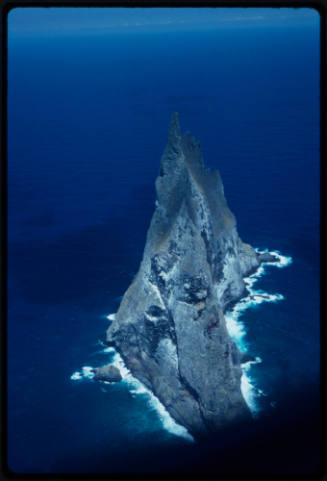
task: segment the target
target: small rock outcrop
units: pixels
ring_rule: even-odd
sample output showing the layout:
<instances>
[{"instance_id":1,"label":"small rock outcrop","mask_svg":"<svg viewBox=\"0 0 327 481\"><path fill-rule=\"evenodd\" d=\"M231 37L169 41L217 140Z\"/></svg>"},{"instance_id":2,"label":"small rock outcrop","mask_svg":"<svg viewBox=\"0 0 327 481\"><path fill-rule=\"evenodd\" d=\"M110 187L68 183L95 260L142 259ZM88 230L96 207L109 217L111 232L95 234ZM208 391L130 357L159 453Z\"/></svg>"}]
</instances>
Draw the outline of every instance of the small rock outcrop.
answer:
<instances>
[{"instance_id":1,"label":"small rock outcrop","mask_svg":"<svg viewBox=\"0 0 327 481\"><path fill-rule=\"evenodd\" d=\"M258 258L260 262L260 263L264 263L269 262L269 263L273 262L277 262L278 260L278 258L272 254L268 252L266 252L258 254Z\"/></svg>"},{"instance_id":2,"label":"small rock outcrop","mask_svg":"<svg viewBox=\"0 0 327 481\"><path fill-rule=\"evenodd\" d=\"M121 374L118 368L113 365L109 364L107 365L93 369L94 375L94 380L98 381L115 382L119 382L123 379L122 378Z\"/></svg>"},{"instance_id":3,"label":"small rock outcrop","mask_svg":"<svg viewBox=\"0 0 327 481\"><path fill-rule=\"evenodd\" d=\"M235 217L229 209L226 201L222 182L218 171L212 171L204 166L199 143L188 133L181 135L178 116L174 113L169 127L168 142L161 160L160 171L155 183L157 199L155 209L148 232L142 261L136 277L125 293L116 316L107 331L107 342L118 350L132 374L153 391L176 421L186 427L193 435L198 436L218 430L224 425L250 419L250 412L241 392L241 363L244 359L229 335L225 323L224 312L247 293L243 278L254 272L262 262L253 248L242 242L237 232ZM261 260L269 259L266 254Z\"/></svg>"},{"instance_id":4,"label":"small rock outcrop","mask_svg":"<svg viewBox=\"0 0 327 481\"><path fill-rule=\"evenodd\" d=\"M247 353L240 353L240 362L241 364L245 364L249 362L256 362L256 361L255 357Z\"/></svg>"}]
</instances>

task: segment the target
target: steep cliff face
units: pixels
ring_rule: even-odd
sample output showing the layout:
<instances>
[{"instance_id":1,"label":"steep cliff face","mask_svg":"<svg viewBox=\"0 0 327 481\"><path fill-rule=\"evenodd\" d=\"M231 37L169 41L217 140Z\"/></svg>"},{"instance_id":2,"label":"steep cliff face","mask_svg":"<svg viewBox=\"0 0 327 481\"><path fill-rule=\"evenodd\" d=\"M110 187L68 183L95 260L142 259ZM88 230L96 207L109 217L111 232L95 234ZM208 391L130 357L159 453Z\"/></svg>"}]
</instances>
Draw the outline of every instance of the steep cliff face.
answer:
<instances>
[{"instance_id":1,"label":"steep cliff face","mask_svg":"<svg viewBox=\"0 0 327 481\"><path fill-rule=\"evenodd\" d=\"M177 113L171 119L167 145L161 160L160 172L156 182L157 201L147 237L143 258L137 275L125 294L115 318L107 332L107 341L115 346L122 356L127 366L135 376L154 392L177 422L183 425L192 433L196 435L216 430L225 424L249 417L250 413L241 393L240 384L241 372L239 351L227 332L224 316L227 307L245 294L244 278L260 265L260 258L252 248L240 240L237 232L235 219L226 202L222 182L218 171L212 171L204 167L199 143L189 134L181 135Z\"/></svg>"}]
</instances>

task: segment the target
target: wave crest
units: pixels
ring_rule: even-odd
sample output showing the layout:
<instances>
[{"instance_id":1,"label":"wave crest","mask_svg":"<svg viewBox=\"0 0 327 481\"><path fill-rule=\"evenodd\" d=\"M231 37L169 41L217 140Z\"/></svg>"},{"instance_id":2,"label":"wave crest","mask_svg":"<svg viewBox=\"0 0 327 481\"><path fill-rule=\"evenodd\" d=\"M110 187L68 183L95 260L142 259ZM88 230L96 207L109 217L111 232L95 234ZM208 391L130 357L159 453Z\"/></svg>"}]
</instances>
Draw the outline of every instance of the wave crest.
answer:
<instances>
[{"instance_id":1,"label":"wave crest","mask_svg":"<svg viewBox=\"0 0 327 481\"><path fill-rule=\"evenodd\" d=\"M259 267L255 273L243 279L248 291L248 295L240 300L232 309L225 314L226 326L230 336L242 353L247 351L248 347L245 339L246 335L246 329L245 325L240 319L241 314L249 308L253 308L264 302L277 302L283 300L284 296L278 293L272 294L266 292L262 290L257 290L253 289L253 285L266 273L265 266L269 265L281 268L285 267L293 262L291 257L282 255L279 251L270 251L267 249L260 249L256 248L255 250L258 254L265 253L269 253L277 258L279 262L263 262ZM258 388L253 377L249 376L252 365L263 361L257 357L255 361L251 361L242 365L241 391L246 402L251 411L253 418L257 416L260 410L258 403L258 398L265 394L262 390Z\"/></svg>"}]
</instances>

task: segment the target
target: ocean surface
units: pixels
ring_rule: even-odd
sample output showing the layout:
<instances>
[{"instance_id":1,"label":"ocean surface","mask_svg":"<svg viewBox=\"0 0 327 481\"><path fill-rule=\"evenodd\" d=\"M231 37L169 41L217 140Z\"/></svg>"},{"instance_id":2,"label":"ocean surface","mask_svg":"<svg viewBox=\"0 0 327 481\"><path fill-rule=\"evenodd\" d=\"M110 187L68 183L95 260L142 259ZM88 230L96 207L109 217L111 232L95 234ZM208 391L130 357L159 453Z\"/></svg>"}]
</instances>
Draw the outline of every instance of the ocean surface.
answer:
<instances>
[{"instance_id":1,"label":"ocean surface","mask_svg":"<svg viewBox=\"0 0 327 481\"><path fill-rule=\"evenodd\" d=\"M229 313L229 327L235 341L259 361L247 366L242 385L254 412L256 427L274 415L278 426L271 450L282 443L286 422L301 407L301 422L294 418L300 432L306 433L305 441L293 439L293 453L274 464L273 456L259 468L248 462L246 471L314 472L319 462L317 425L303 418L303 413L317 413L319 386L319 36L318 26L290 26L259 28L227 28L219 30L105 35L79 33L9 37L8 58L8 467L15 472L44 473L183 472L204 468L203 451L169 417L152 395L128 377L116 385L93 382L88 368L105 364L116 355L99 344L108 326L141 261L147 231L155 203L154 183L166 140L170 115L178 110L182 131L190 131L201 143L206 165L220 170L228 203L237 219L240 238L258 249L279 252L285 264L282 268L268 265L250 281L256 293L270 293L272 302L250 302ZM229 450L237 457L245 445L244 431L229 439ZM211 469L219 472L219 457ZM242 468L232 463L230 470Z\"/></svg>"}]
</instances>

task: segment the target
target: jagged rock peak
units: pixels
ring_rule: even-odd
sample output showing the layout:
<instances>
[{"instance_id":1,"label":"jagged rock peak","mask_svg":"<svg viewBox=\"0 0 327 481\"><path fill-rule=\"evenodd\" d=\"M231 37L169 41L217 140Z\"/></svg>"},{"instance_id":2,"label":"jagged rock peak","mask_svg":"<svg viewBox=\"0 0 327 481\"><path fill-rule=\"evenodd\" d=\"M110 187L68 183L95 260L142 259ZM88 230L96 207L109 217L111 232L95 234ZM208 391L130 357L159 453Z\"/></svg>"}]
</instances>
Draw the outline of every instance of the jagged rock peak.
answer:
<instances>
[{"instance_id":1,"label":"jagged rock peak","mask_svg":"<svg viewBox=\"0 0 327 481\"><path fill-rule=\"evenodd\" d=\"M204 167L200 147L200 143L187 131L182 137L178 113L176 111L172 116L169 124L167 144L163 155L161 161L160 176L167 175L172 176L184 167L187 168L200 169Z\"/></svg>"},{"instance_id":2,"label":"jagged rock peak","mask_svg":"<svg viewBox=\"0 0 327 481\"><path fill-rule=\"evenodd\" d=\"M204 166L200 143L188 132L181 136L178 114L174 113L171 119L168 131L168 141L161 160L159 177L155 180L158 210L154 217L158 232L154 232L154 226L150 230L153 240L157 237L157 243L161 245L161 239L167 238L167 234L181 209L186 209L188 217L196 224L198 229L207 233L208 227L216 236L229 225L235 225L235 219L228 207L225 199L223 186L218 170L214 171Z\"/></svg>"},{"instance_id":3,"label":"jagged rock peak","mask_svg":"<svg viewBox=\"0 0 327 481\"><path fill-rule=\"evenodd\" d=\"M181 137L181 132L179 118L178 112L175 112L172 116L170 122L168 133L168 141L172 141L177 138L177 139Z\"/></svg>"},{"instance_id":4,"label":"jagged rock peak","mask_svg":"<svg viewBox=\"0 0 327 481\"><path fill-rule=\"evenodd\" d=\"M164 176L167 175L171 176L181 168L184 160L182 149L182 140L180 126L179 122L178 113L176 112L171 118L171 119L168 131L168 139L166 147L163 155L161 159L160 168L160 176Z\"/></svg>"}]
</instances>

